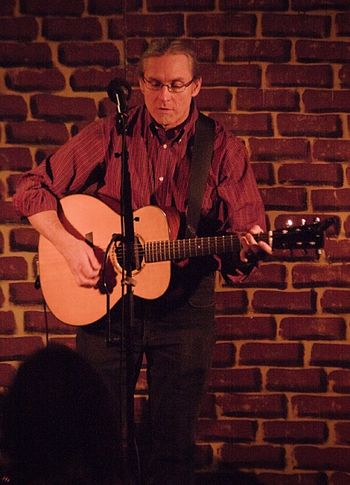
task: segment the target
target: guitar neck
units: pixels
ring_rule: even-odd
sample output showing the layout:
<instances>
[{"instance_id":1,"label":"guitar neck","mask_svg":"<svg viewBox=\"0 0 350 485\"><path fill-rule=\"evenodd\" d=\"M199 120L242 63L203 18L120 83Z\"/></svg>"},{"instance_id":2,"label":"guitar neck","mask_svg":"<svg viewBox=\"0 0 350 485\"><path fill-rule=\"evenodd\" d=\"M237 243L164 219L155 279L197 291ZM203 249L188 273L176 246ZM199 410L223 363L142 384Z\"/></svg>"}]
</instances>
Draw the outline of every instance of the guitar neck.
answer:
<instances>
[{"instance_id":1,"label":"guitar neck","mask_svg":"<svg viewBox=\"0 0 350 485\"><path fill-rule=\"evenodd\" d=\"M229 235L206 237L198 237L174 240L156 241L146 242L144 250L145 262L155 262L181 259L227 253L238 253L240 250L240 238L235 234ZM261 234L253 237L258 241L268 241L268 234Z\"/></svg>"}]
</instances>

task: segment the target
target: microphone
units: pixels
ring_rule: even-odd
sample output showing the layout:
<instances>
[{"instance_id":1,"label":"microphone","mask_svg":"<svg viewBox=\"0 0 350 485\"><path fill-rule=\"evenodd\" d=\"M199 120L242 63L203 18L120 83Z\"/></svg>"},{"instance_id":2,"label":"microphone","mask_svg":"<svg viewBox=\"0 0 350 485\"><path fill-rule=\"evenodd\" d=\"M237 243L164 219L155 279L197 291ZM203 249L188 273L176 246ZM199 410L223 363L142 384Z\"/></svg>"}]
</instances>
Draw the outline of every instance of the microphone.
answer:
<instances>
[{"instance_id":1,"label":"microphone","mask_svg":"<svg viewBox=\"0 0 350 485\"><path fill-rule=\"evenodd\" d=\"M120 78L116 78L111 80L109 84L107 89L107 93L111 101L117 105L117 111L121 114L127 112L127 102L130 98L131 94L131 85L124 79Z\"/></svg>"}]
</instances>

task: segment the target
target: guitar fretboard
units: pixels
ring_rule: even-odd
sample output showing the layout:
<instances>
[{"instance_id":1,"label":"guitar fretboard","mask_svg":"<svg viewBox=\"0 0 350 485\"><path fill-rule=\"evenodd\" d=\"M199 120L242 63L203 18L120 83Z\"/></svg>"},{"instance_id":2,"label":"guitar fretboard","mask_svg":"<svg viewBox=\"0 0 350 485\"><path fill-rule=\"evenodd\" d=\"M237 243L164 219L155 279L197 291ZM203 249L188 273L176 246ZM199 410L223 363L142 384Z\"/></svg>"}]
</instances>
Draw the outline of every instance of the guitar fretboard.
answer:
<instances>
[{"instance_id":1,"label":"guitar fretboard","mask_svg":"<svg viewBox=\"0 0 350 485\"><path fill-rule=\"evenodd\" d=\"M174 240L156 241L146 242L144 249L145 262L155 262L182 259L192 257L205 256L215 254L220 254L232 252L237 253L240 249L240 239L236 234L228 235L208 237L198 237ZM262 240L267 241L267 234L262 234L254 237L257 241Z\"/></svg>"}]
</instances>

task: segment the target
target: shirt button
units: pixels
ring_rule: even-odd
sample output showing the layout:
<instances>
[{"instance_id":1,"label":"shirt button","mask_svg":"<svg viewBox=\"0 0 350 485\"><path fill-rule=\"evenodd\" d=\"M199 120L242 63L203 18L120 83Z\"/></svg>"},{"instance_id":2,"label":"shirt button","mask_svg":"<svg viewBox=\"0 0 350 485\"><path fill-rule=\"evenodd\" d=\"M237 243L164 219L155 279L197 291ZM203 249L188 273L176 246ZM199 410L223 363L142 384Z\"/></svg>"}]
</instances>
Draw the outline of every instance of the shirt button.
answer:
<instances>
[{"instance_id":1,"label":"shirt button","mask_svg":"<svg viewBox=\"0 0 350 485\"><path fill-rule=\"evenodd\" d=\"M167 149L167 144L163 144L163 149Z\"/></svg>"},{"instance_id":2,"label":"shirt button","mask_svg":"<svg viewBox=\"0 0 350 485\"><path fill-rule=\"evenodd\" d=\"M159 181L162 182L163 182L164 178L165 177L160 176L162 177L159 177Z\"/></svg>"}]
</instances>

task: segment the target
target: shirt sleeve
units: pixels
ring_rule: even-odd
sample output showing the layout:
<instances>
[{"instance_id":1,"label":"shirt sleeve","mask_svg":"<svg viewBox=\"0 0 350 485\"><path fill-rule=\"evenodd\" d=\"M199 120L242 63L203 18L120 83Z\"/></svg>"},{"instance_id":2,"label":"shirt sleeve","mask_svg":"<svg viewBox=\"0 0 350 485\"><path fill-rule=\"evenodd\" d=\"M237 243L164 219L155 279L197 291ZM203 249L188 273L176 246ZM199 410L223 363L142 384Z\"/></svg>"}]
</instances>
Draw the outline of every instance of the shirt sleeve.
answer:
<instances>
[{"instance_id":1,"label":"shirt sleeve","mask_svg":"<svg viewBox=\"0 0 350 485\"><path fill-rule=\"evenodd\" d=\"M244 144L236 137L220 128L216 135L211 173L209 178L212 186L209 192L211 200L204 201L209 209L210 204L215 207L214 213L221 226L218 229L220 233L246 233L255 225L259 225L264 232L266 229L265 212L263 204L250 163L247 150ZM238 282L252 271L258 262L254 258L247 264L241 262L238 254L227 254L218 258L219 269L225 278L229 278L231 281Z\"/></svg>"},{"instance_id":2,"label":"shirt sleeve","mask_svg":"<svg viewBox=\"0 0 350 485\"><path fill-rule=\"evenodd\" d=\"M107 139L108 123L104 120L93 122L59 149L56 153L49 157L38 166L27 172L19 179L13 199L14 207L21 216L27 217L37 213L57 208L57 201L64 196L81 191L95 167L103 162L107 148Z\"/></svg>"}]
</instances>

